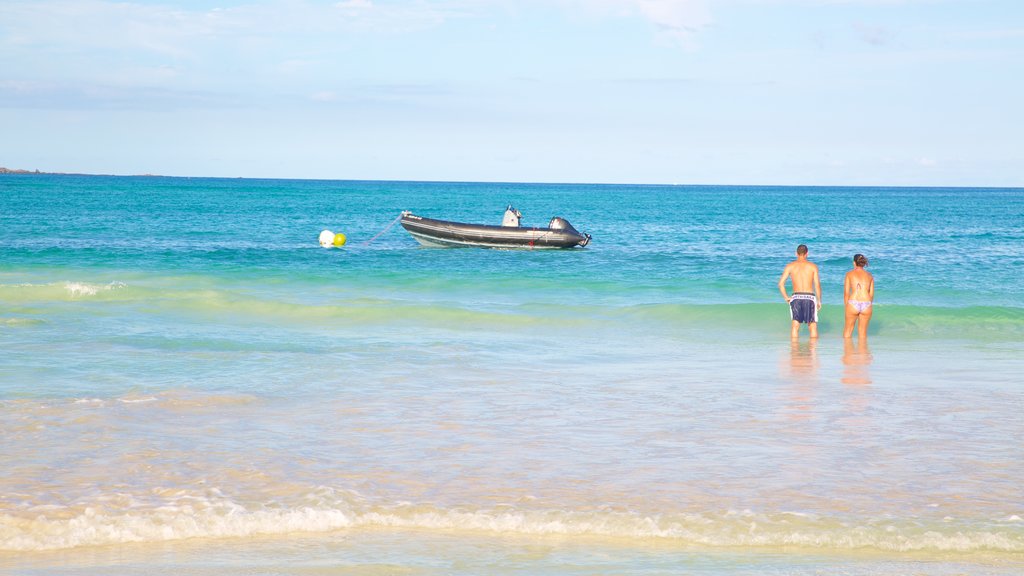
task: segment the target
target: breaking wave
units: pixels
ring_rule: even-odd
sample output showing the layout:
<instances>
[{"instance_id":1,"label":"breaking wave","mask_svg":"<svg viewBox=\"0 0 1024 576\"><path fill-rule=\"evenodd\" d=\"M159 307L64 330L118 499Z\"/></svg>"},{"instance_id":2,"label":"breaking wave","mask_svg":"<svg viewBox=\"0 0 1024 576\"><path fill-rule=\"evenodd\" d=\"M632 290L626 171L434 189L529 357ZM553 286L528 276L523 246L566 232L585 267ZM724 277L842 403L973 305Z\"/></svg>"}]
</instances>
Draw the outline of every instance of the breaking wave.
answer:
<instances>
[{"instance_id":1,"label":"breaking wave","mask_svg":"<svg viewBox=\"0 0 1024 576\"><path fill-rule=\"evenodd\" d=\"M373 297L345 295L263 293L212 287L166 286L131 286L122 282L96 283L69 281L46 284L0 285L0 300L10 304L36 307L50 303L73 302L99 306L142 306L135 313L170 315L191 314L224 322L266 322L278 325L334 325L340 322L365 326L415 323L422 326L466 328L470 329L551 327L553 318L566 329L592 328L617 324L642 325L669 330L712 327L775 333L790 315L784 303L633 303L620 305L582 299L552 303L542 296L533 301L528 297L507 304L470 299L444 299L443 292L427 297ZM998 339L1018 339L1024 336L1024 308L1004 306L939 307L880 303L876 303L872 332L905 336ZM826 304L819 315L823 330L838 329L844 323L842 306ZM41 320L26 317L1 320L9 325L30 324Z\"/></svg>"},{"instance_id":2,"label":"breaking wave","mask_svg":"<svg viewBox=\"0 0 1024 576\"><path fill-rule=\"evenodd\" d=\"M647 515L618 511L521 510L511 507L484 509L447 509L429 505L408 504L370 505L355 494L324 488L304 496L304 502L289 506L278 504L242 505L213 490L200 494L154 489L165 500L157 504L142 504L127 494L117 494L79 507L42 506L0 513L0 551L39 551L91 546L170 541L191 538L229 538L366 529L416 529L469 532L490 535L521 535L571 537L601 537L634 540L656 540L689 546L781 548L796 547L826 550L865 549L893 553L922 552L965 553L982 552L1018 555L1024 552L1024 523L1016 516L983 523L901 521L890 519L845 520L784 512L769 514L741 511Z\"/></svg>"},{"instance_id":3,"label":"breaking wave","mask_svg":"<svg viewBox=\"0 0 1024 576\"><path fill-rule=\"evenodd\" d=\"M125 290L126 286L123 282L115 281L103 284L77 281L65 281L42 284L16 284L0 285L0 298L13 303L35 303L51 301L72 301L96 297L105 298L113 292Z\"/></svg>"}]
</instances>

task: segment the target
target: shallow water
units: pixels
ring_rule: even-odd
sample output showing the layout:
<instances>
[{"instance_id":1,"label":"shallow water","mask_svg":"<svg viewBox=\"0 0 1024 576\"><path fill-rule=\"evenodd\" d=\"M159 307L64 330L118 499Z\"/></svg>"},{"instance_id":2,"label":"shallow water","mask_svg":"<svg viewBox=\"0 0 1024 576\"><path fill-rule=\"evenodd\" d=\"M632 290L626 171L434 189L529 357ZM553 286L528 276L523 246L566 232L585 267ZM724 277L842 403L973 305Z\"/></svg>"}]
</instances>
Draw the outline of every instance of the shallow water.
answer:
<instances>
[{"instance_id":1,"label":"shallow water","mask_svg":"<svg viewBox=\"0 0 1024 576\"><path fill-rule=\"evenodd\" d=\"M1024 191L1004 190L596 186L17 176L0 178L0 462L0 566L22 573L139 573L157 566L174 573L685 573L1012 574L1024 571L1024 401L1019 374L1024 373ZM595 238L586 249L552 252L425 249L397 226L367 245L402 210L464 221L497 220L509 201L535 226L558 214ZM806 242L821 268L825 295L819 341L788 341L788 310L776 291L777 276L798 242ZM879 287L868 345L842 342L841 280L853 251L868 254ZM349 246L324 251L315 242L323 227L348 234ZM851 218L846 207L867 197L878 211Z\"/></svg>"}]
</instances>

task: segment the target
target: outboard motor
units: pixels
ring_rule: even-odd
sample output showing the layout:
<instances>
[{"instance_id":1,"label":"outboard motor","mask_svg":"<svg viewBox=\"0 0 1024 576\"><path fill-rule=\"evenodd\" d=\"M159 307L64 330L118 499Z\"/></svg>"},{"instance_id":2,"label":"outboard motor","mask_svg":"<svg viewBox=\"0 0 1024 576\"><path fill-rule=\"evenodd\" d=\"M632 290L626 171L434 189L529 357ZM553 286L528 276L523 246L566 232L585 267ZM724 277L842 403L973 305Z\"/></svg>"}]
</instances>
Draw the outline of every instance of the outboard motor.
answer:
<instances>
[{"instance_id":1,"label":"outboard motor","mask_svg":"<svg viewBox=\"0 0 1024 576\"><path fill-rule=\"evenodd\" d=\"M548 226L549 229L563 231L579 235L580 234L568 221L563 218L555 216L551 219Z\"/></svg>"},{"instance_id":2,"label":"outboard motor","mask_svg":"<svg viewBox=\"0 0 1024 576\"><path fill-rule=\"evenodd\" d=\"M510 204L505 211L501 225L504 227L519 227L520 225L521 213Z\"/></svg>"}]
</instances>

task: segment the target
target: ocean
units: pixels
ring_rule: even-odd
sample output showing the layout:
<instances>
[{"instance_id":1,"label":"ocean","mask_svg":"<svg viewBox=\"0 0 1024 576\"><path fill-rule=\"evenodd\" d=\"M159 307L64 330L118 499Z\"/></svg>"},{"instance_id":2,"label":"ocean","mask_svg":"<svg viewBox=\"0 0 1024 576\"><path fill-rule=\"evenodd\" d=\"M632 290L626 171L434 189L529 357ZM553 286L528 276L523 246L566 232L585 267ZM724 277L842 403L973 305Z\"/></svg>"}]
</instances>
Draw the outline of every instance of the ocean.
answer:
<instances>
[{"instance_id":1,"label":"ocean","mask_svg":"<svg viewBox=\"0 0 1024 576\"><path fill-rule=\"evenodd\" d=\"M284 180L5 174L0 185L0 574L856 574L1021 574L1024 566L1024 189L683 186ZM425 248L394 222L402 210L439 219L498 224L508 203L520 209L526 226L542 226L558 215L594 237L586 248L550 251ZM821 269L823 295L819 339L789 339L789 311L777 288L778 276L801 242ZM868 341L843 341L842 283L854 253L864 253L877 282ZM347 235L344 248L323 249L316 240L324 228Z\"/></svg>"}]
</instances>

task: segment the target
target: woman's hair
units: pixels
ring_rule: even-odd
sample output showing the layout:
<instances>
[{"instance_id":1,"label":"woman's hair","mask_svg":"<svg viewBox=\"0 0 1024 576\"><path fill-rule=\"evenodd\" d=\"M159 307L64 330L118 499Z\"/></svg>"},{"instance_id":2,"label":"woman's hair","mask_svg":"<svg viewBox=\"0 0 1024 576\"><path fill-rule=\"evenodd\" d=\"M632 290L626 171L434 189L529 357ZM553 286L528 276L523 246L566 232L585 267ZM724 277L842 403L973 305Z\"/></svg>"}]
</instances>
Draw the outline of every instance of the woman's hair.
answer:
<instances>
[{"instance_id":1,"label":"woman's hair","mask_svg":"<svg viewBox=\"0 0 1024 576\"><path fill-rule=\"evenodd\" d=\"M854 254L853 260L855 264L860 267L864 267L868 265L868 259L862 254Z\"/></svg>"}]
</instances>

